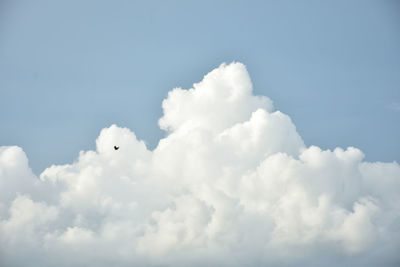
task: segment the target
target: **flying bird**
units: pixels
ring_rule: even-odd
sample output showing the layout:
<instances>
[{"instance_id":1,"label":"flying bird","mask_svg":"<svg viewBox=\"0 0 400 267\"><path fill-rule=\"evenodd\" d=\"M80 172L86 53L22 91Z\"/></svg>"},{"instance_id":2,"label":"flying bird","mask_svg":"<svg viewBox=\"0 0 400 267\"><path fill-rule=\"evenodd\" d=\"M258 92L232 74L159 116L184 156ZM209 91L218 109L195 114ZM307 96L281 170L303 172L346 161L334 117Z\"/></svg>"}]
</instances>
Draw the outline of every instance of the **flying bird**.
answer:
<instances>
[{"instance_id":1,"label":"flying bird","mask_svg":"<svg viewBox=\"0 0 400 267\"><path fill-rule=\"evenodd\" d=\"M114 149L117 150L120 148L118 146L114 146Z\"/></svg>"}]
</instances>

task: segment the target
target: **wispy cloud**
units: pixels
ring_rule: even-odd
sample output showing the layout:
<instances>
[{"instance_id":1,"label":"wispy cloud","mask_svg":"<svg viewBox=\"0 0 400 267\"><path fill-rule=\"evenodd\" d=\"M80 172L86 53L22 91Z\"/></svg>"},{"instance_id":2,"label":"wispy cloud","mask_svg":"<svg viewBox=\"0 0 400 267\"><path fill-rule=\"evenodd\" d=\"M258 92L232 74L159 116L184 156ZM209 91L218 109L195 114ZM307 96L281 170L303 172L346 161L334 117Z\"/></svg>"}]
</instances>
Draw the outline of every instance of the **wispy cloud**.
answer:
<instances>
[{"instance_id":1,"label":"wispy cloud","mask_svg":"<svg viewBox=\"0 0 400 267\"><path fill-rule=\"evenodd\" d=\"M387 106L387 107L392 110L396 111L400 111L400 102L393 102L391 103Z\"/></svg>"}]
</instances>

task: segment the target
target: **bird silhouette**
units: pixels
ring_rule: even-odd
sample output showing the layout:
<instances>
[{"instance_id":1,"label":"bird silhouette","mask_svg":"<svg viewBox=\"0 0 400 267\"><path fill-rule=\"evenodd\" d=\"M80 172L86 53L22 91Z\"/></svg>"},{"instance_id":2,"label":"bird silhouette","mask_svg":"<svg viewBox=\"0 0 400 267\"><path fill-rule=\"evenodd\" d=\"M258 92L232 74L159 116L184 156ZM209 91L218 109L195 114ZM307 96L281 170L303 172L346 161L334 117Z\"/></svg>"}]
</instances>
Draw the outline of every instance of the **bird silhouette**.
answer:
<instances>
[{"instance_id":1,"label":"bird silhouette","mask_svg":"<svg viewBox=\"0 0 400 267\"><path fill-rule=\"evenodd\" d=\"M114 146L114 149L117 150L120 148L118 146Z\"/></svg>"}]
</instances>

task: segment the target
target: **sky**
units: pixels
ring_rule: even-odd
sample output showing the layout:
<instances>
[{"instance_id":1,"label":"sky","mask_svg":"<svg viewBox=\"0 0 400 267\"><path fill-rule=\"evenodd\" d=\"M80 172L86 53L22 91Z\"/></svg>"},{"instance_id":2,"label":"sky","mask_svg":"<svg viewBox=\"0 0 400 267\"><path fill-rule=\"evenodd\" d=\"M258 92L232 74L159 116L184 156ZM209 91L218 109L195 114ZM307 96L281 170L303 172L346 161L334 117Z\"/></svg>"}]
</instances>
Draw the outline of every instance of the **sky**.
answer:
<instances>
[{"instance_id":1,"label":"sky","mask_svg":"<svg viewBox=\"0 0 400 267\"><path fill-rule=\"evenodd\" d=\"M393 1L112 1L0 1L0 266L294 266L398 266L400 243L400 164L399 120L400 112L400 61L399 2Z\"/></svg>"},{"instance_id":2,"label":"sky","mask_svg":"<svg viewBox=\"0 0 400 267\"><path fill-rule=\"evenodd\" d=\"M399 18L400 6L397 1L253 1L92 1L12 1L2 0L0 6L0 119L1 124L0 141L1 145L17 145L23 147L29 157L34 172L38 174L53 163L64 164L73 160L81 150L93 149L95 139L101 129L114 123L131 129L153 149L164 134L156 124L161 115L161 103L168 91L176 87L189 88L211 70L224 62L238 61L244 63L250 71L256 94L266 95L272 99L277 107L292 116L299 132L307 144L315 144L325 148L356 146L366 153L367 160L400 161L399 125L400 81L400 46Z\"/></svg>"}]
</instances>

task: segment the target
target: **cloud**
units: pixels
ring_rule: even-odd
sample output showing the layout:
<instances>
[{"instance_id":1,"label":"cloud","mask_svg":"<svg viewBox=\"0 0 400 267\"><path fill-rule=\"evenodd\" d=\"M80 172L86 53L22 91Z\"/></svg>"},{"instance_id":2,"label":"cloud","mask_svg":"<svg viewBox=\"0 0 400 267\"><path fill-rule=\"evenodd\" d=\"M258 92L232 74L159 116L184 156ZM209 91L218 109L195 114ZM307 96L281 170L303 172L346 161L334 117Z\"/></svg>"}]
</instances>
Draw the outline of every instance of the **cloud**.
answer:
<instances>
[{"instance_id":1,"label":"cloud","mask_svg":"<svg viewBox=\"0 0 400 267\"><path fill-rule=\"evenodd\" d=\"M0 266L127 266L137 265L178 266L263 266L338 266L398 266L400 242L400 167L398 163L363 162L364 154L356 148L325 150L304 144L289 116L275 110L270 98L253 95L251 81L244 65L239 63L221 65L188 90L177 88L172 90L162 104L164 113L159 121L160 127L169 133L152 152L128 129L113 125L102 130L96 142L96 151L81 151L75 163L48 167L38 178L31 172L26 155L20 147L0 147ZM113 150L114 145L121 146L118 151Z\"/></svg>"},{"instance_id":2,"label":"cloud","mask_svg":"<svg viewBox=\"0 0 400 267\"><path fill-rule=\"evenodd\" d=\"M393 102L387 106L389 107L388 108L394 111L400 111L400 103L398 102Z\"/></svg>"}]
</instances>

